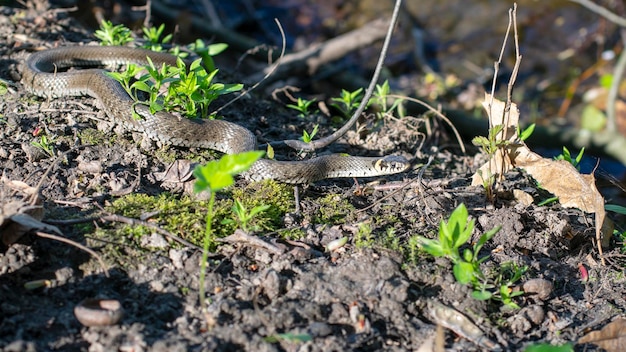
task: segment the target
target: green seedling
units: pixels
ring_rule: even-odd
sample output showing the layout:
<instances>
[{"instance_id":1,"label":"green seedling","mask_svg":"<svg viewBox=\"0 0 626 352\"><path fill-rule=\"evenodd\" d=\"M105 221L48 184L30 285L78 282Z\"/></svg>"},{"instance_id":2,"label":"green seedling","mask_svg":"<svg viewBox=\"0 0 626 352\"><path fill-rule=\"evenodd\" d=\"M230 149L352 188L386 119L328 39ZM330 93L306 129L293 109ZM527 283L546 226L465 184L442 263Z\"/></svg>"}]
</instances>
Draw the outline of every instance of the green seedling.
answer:
<instances>
[{"instance_id":1,"label":"green seedling","mask_svg":"<svg viewBox=\"0 0 626 352\"><path fill-rule=\"evenodd\" d=\"M335 103L330 104L341 112L344 118L349 118L355 110L359 107L363 90L364 89L360 88L352 92L342 89L341 96L338 98L334 98L330 99Z\"/></svg>"},{"instance_id":2,"label":"green seedling","mask_svg":"<svg viewBox=\"0 0 626 352\"><path fill-rule=\"evenodd\" d=\"M305 99L302 99L300 96L297 100L296 104L287 104L286 106L299 112L298 117L302 117L303 118L308 116L312 114L313 113L309 110L312 103L313 104L316 100L314 99L309 100Z\"/></svg>"},{"instance_id":3,"label":"green seedling","mask_svg":"<svg viewBox=\"0 0 626 352\"><path fill-rule=\"evenodd\" d=\"M235 199L232 207L233 217L232 219L225 219L221 224L226 224L237 223L240 228L247 233L255 231L258 231L258 228L250 225L250 224L254 217L260 213L265 211L271 207L268 205L262 205L253 207L249 212L244 205L239 199Z\"/></svg>"},{"instance_id":4,"label":"green seedling","mask_svg":"<svg viewBox=\"0 0 626 352\"><path fill-rule=\"evenodd\" d=\"M96 30L94 35L101 41L101 45L106 46L122 46L128 43L133 41L132 34L129 28L123 25L113 25L112 22L104 20L100 25L100 29Z\"/></svg>"},{"instance_id":5,"label":"green seedling","mask_svg":"<svg viewBox=\"0 0 626 352\"><path fill-rule=\"evenodd\" d=\"M375 91L373 94L373 96L368 103L368 105L375 104L380 108L380 112L376 113L378 118L382 118L386 115L392 115L394 111L398 111L398 115L402 116L399 110L400 110L402 99L393 99L393 103L389 105L389 101L390 87L387 79L382 85L376 85Z\"/></svg>"},{"instance_id":6,"label":"green seedling","mask_svg":"<svg viewBox=\"0 0 626 352\"><path fill-rule=\"evenodd\" d=\"M435 257L447 257L453 264L453 273L456 280L462 284L471 284L474 290L472 296L476 299L484 300L491 299L497 300L513 308L519 308L512 299L524 292L513 292L511 288L515 282L519 280L526 271L527 267L519 267L511 263L503 266L495 279L490 279L481 271L480 264L487 260L489 256L479 257L479 253L483 246L488 241L500 230L499 226L492 229L481 235L476 243L470 248L465 248L461 253L461 247L467 244L472 234L475 224L475 219L470 219L465 204L460 204L452 213L447 222L442 220L439 227L439 239L429 239L421 236L417 236L418 245L426 252Z\"/></svg>"},{"instance_id":7,"label":"green seedling","mask_svg":"<svg viewBox=\"0 0 626 352\"><path fill-rule=\"evenodd\" d=\"M8 92L8 83L5 81L1 79L0 80L0 96L6 95Z\"/></svg>"},{"instance_id":8,"label":"green seedling","mask_svg":"<svg viewBox=\"0 0 626 352\"><path fill-rule=\"evenodd\" d=\"M536 126L536 124L534 123L530 125L525 129L524 130L520 130L519 125L517 125L517 132L518 138L522 141L524 141L528 139L532 134L533 133Z\"/></svg>"},{"instance_id":9,"label":"green seedling","mask_svg":"<svg viewBox=\"0 0 626 352\"><path fill-rule=\"evenodd\" d=\"M555 157L555 160L564 160L568 162L578 170L580 170L580 162L582 159L585 149L584 147L581 149L575 159L572 159L571 155L569 150L564 146L563 149L563 153Z\"/></svg>"},{"instance_id":10,"label":"green seedling","mask_svg":"<svg viewBox=\"0 0 626 352\"><path fill-rule=\"evenodd\" d=\"M119 82L135 102L134 104L140 104L148 106L152 114L161 111L176 112L190 118L205 117L209 116L209 105L220 96L242 90L243 84L226 84L214 82L214 78L218 72L213 61L212 57L228 48L226 44L214 44L206 46L200 39L191 46L202 58L191 63L188 68L182 59L185 55L176 46L175 53L179 58L175 66L163 64L157 68L148 56L148 65L143 67L132 64L128 64L125 72L109 72L108 75ZM96 36L102 41L101 45L123 45L132 40L129 29L121 25L113 26L111 22L103 21L100 30L96 31ZM144 37L146 41L145 47L157 51L163 51L162 44L171 42L171 33L163 37L164 24L156 28L143 28ZM139 98L138 92L144 92L147 97L145 101ZM138 119L142 117L133 109L133 117ZM144 70L148 72L135 80L136 76Z\"/></svg>"},{"instance_id":11,"label":"green seedling","mask_svg":"<svg viewBox=\"0 0 626 352\"><path fill-rule=\"evenodd\" d=\"M207 71L211 72L216 70L216 66L212 57L217 55L221 53L227 49L228 45L224 43L218 43L206 45L202 40L198 39L189 46L190 49L202 58L203 65Z\"/></svg>"},{"instance_id":12,"label":"green seedling","mask_svg":"<svg viewBox=\"0 0 626 352\"><path fill-rule=\"evenodd\" d=\"M107 74L119 82L137 104L147 105L153 114L160 111L175 112L191 118L209 116L209 105L220 96L241 90L244 86L240 84L226 84L213 82L214 78L218 71L207 72L201 65L201 59L196 60L187 68L183 60L178 58L176 67L163 64L158 69L148 56L149 65L142 68L132 64L128 66L126 72L111 72ZM133 79L142 69L147 70L147 74L142 75L139 79L130 84ZM146 93L147 97L146 101L139 100L138 91ZM136 118L141 118L134 110L132 115Z\"/></svg>"},{"instance_id":13,"label":"green seedling","mask_svg":"<svg viewBox=\"0 0 626 352\"><path fill-rule=\"evenodd\" d=\"M316 124L310 134L305 130L303 130L303 134L301 138L302 141L306 143L310 143L313 139L316 134L317 134L319 126L319 124Z\"/></svg>"},{"instance_id":14,"label":"green seedling","mask_svg":"<svg viewBox=\"0 0 626 352\"><path fill-rule=\"evenodd\" d=\"M262 151L251 151L238 154L225 155L218 160L212 161L205 165L196 167L193 172L196 179L194 186L194 192L198 193L209 190L210 194L206 218L205 233L203 244L203 253L201 262L200 281L200 300L203 313L206 309L205 294L204 289L205 271L208 259L208 252L215 249L216 245L212 230L212 223L214 216L215 193L234 184L234 176L246 171L264 154Z\"/></svg>"},{"instance_id":15,"label":"green seedling","mask_svg":"<svg viewBox=\"0 0 626 352\"><path fill-rule=\"evenodd\" d=\"M524 291L514 291L513 287L516 282L519 281L528 268L527 266L519 266L511 262L507 262L499 267L498 274L493 283L486 281L480 282L474 286L474 290L472 293L472 297L478 300L484 300L495 299L512 308L517 309L521 308L513 301L513 298L522 295ZM495 287L496 291L492 291Z\"/></svg>"},{"instance_id":16,"label":"green seedling","mask_svg":"<svg viewBox=\"0 0 626 352\"><path fill-rule=\"evenodd\" d=\"M163 48L162 44L169 43L172 39L172 34L169 34L162 38L161 37L165 28L165 24L161 24L158 28L151 27L146 29L146 27L142 28L143 34L143 38L147 41L143 46L144 48L149 49L156 52L162 52Z\"/></svg>"},{"instance_id":17,"label":"green seedling","mask_svg":"<svg viewBox=\"0 0 626 352\"><path fill-rule=\"evenodd\" d=\"M46 135L41 135L38 140L30 142L32 143L30 144L42 150L51 157L54 157L54 149L52 145L53 141L52 139L48 139Z\"/></svg>"}]
</instances>

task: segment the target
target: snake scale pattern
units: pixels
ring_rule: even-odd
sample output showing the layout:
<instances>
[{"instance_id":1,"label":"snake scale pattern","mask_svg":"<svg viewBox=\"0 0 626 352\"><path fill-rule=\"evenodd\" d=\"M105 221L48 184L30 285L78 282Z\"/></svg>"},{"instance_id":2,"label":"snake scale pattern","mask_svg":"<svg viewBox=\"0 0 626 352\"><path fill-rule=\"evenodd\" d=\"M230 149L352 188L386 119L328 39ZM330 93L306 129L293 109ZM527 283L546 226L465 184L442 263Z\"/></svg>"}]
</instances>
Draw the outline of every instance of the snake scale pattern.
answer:
<instances>
[{"instance_id":1,"label":"snake scale pattern","mask_svg":"<svg viewBox=\"0 0 626 352\"><path fill-rule=\"evenodd\" d=\"M150 138L171 145L208 148L229 154L253 150L257 148L256 138L252 132L242 126L222 120L196 119L181 118L166 112L151 114L148 108L140 103L133 106L133 101L118 82L106 75L104 69L95 67L116 67L130 63L147 66L149 56L157 68L163 63L176 66L176 58L169 54L128 47L96 46L74 46L57 48L33 53L28 58L24 66L22 81L27 89L35 95L49 99L67 96L91 96L97 99L109 118L128 129L141 132ZM361 157L333 154L300 161L280 161L260 158L243 176L251 180L272 179L293 184L305 184L328 178L355 177L370 177L404 172L411 164L402 156L370 157ZM144 118L134 120L132 116L132 108ZM70 67L82 67L85 69L66 71Z\"/></svg>"}]
</instances>

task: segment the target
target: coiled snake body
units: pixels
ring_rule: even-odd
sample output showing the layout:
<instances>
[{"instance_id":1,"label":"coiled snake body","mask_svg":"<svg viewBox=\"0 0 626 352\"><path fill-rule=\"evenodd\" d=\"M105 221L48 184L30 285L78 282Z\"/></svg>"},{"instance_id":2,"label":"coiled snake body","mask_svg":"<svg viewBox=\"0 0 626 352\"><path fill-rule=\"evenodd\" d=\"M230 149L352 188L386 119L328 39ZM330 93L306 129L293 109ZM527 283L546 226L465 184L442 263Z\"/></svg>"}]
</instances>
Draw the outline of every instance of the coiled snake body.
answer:
<instances>
[{"instance_id":1,"label":"coiled snake body","mask_svg":"<svg viewBox=\"0 0 626 352\"><path fill-rule=\"evenodd\" d=\"M91 67L116 66L132 63L139 65L148 65L146 57L150 57L157 68L163 63L176 66L176 58L169 54L128 47L90 46L54 48L31 54L25 64L22 82L35 95L48 98L89 95L98 99L109 118L129 129L144 133L150 138L168 144L190 147L201 147L213 149L228 154L238 153L256 149L257 143L254 134L244 127L222 120L194 119L180 118L167 112L150 113L148 108L142 104L133 105L133 101L120 84L105 74L105 70L92 68L66 72L56 72L71 67ZM299 184L314 182L325 178L377 176L402 172L409 168L409 162L401 156L373 157L357 157L334 154L301 161L280 161L260 158L244 175L248 179L257 180L270 178L287 183ZM132 108L143 117L137 120L132 117Z\"/></svg>"}]
</instances>

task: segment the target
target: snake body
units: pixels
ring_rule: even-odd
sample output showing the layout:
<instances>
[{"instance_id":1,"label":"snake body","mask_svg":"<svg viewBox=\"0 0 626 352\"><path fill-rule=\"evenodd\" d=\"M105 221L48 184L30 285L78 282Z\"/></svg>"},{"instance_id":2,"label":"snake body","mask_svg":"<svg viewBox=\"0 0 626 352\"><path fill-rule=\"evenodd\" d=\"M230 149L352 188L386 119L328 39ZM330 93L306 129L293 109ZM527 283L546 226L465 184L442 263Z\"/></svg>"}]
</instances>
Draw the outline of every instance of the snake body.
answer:
<instances>
[{"instance_id":1,"label":"snake body","mask_svg":"<svg viewBox=\"0 0 626 352\"><path fill-rule=\"evenodd\" d=\"M34 53L29 56L25 64L22 80L27 89L37 96L48 98L58 98L66 96L91 96L99 100L102 107L110 119L130 130L142 132L150 138L168 144L189 147L210 148L224 153L231 154L253 150L257 148L256 138L252 132L242 126L222 120L196 119L181 118L166 112L151 114L148 108L142 104L133 105L133 101L120 84L105 74L106 70L99 68L89 68L71 71L62 71L70 67L108 67L129 64L148 65L147 56L151 59L156 67L160 67L163 63L176 66L176 58L170 54L160 53L138 48L103 46L78 46L51 49ZM266 159L260 159L243 175L250 180L273 179L287 183L298 184L309 183L328 178L353 177L367 177L398 173L404 171L409 167L409 163L405 158L398 156L374 157L361 157L332 154L301 161L281 161ZM132 118L132 108L141 115L141 119Z\"/></svg>"}]
</instances>

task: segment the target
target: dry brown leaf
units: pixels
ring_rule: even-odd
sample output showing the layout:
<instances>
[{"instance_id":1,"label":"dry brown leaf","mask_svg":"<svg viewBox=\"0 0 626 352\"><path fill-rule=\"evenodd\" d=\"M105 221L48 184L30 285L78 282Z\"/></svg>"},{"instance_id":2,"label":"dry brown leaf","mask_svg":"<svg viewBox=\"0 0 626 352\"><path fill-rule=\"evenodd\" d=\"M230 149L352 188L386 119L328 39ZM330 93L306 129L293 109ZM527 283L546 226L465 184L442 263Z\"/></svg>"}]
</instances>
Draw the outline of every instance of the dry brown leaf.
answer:
<instances>
[{"instance_id":1,"label":"dry brown leaf","mask_svg":"<svg viewBox=\"0 0 626 352\"><path fill-rule=\"evenodd\" d=\"M508 115L505 110L505 103L494 98L487 93L483 105L487 111L490 121L490 126L506 125L506 135L500 134L496 137L499 141L506 140L512 143L506 149L506 153L498 151L490 162L485 163L480 169L483 175L487 174L500 175L515 167L523 168L545 189L557 196L562 206L577 208L590 213L595 213L596 236L599 246L603 239L610 238L612 231L605 221L604 199L596 188L594 176L582 174L567 161L558 161L542 157L529 149L523 141L516 140L516 132L519 119L519 112L516 105L512 103ZM482 185L482 175L478 172L472 177L472 185Z\"/></svg>"},{"instance_id":2,"label":"dry brown leaf","mask_svg":"<svg viewBox=\"0 0 626 352\"><path fill-rule=\"evenodd\" d=\"M578 340L578 344L582 344L589 343L594 344L607 351L608 352L616 352L623 351L626 344L626 319L622 318L618 318L600 330L593 331L587 334Z\"/></svg>"}]
</instances>

